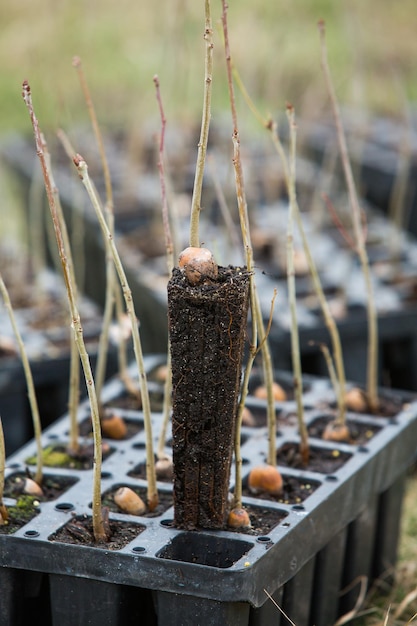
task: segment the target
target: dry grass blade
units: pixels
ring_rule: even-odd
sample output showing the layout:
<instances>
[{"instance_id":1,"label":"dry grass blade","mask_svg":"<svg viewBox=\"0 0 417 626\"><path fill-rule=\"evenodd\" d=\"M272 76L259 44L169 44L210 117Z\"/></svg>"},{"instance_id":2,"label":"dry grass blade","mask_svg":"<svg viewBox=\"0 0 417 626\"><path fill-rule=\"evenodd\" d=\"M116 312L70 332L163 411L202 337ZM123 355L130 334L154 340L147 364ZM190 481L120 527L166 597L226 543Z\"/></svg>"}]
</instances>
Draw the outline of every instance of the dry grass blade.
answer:
<instances>
[{"instance_id":1,"label":"dry grass blade","mask_svg":"<svg viewBox=\"0 0 417 626\"><path fill-rule=\"evenodd\" d=\"M355 579L353 582L348 588L344 590L345 592L351 587L355 585L359 579L360 584L360 591L357 600L353 609L344 615L336 622L334 626L341 626L347 623L356 617L357 617L359 610L363 604L366 596L368 577L362 576L358 579Z\"/></svg>"},{"instance_id":2,"label":"dry grass blade","mask_svg":"<svg viewBox=\"0 0 417 626\"><path fill-rule=\"evenodd\" d=\"M417 598L417 587L410 592L409 592L400 604L396 610L394 614L394 619L398 619L404 612L409 605ZM408 623L412 623L410 622L413 621L416 616L416 613L411 619Z\"/></svg>"},{"instance_id":3,"label":"dry grass blade","mask_svg":"<svg viewBox=\"0 0 417 626\"><path fill-rule=\"evenodd\" d=\"M268 592L267 592L265 588L264 591L267 596L274 605L292 626L297 626L283 610Z\"/></svg>"}]
</instances>

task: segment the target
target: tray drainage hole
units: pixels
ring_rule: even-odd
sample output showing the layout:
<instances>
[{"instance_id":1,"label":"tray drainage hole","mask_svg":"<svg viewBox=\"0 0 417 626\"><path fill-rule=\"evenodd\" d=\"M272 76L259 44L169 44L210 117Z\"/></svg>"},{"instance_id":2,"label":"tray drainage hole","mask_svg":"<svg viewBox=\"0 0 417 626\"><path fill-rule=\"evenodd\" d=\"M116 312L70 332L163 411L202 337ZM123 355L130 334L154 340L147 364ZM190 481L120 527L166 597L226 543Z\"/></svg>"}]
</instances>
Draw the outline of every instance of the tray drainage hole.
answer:
<instances>
[{"instance_id":1,"label":"tray drainage hole","mask_svg":"<svg viewBox=\"0 0 417 626\"><path fill-rule=\"evenodd\" d=\"M172 528L174 524L174 520L172 519L163 519L165 520L161 520L160 525L163 527L168 528Z\"/></svg>"},{"instance_id":2,"label":"tray drainage hole","mask_svg":"<svg viewBox=\"0 0 417 626\"><path fill-rule=\"evenodd\" d=\"M58 503L55 507L56 510L65 512L70 511L74 509L74 505L72 503L64 502L62 503Z\"/></svg>"},{"instance_id":3,"label":"tray drainage hole","mask_svg":"<svg viewBox=\"0 0 417 626\"><path fill-rule=\"evenodd\" d=\"M137 449L145 449L146 446L144 442L137 442L132 445L132 448Z\"/></svg>"},{"instance_id":4,"label":"tray drainage hole","mask_svg":"<svg viewBox=\"0 0 417 626\"><path fill-rule=\"evenodd\" d=\"M272 543L272 541L270 537L266 536L260 536L258 537L257 537L256 541L260 543L265 544Z\"/></svg>"},{"instance_id":5,"label":"tray drainage hole","mask_svg":"<svg viewBox=\"0 0 417 626\"><path fill-rule=\"evenodd\" d=\"M146 548L142 546L136 546L132 548L132 552L139 554L146 552Z\"/></svg>"},{"instance_id":6,"label":"tray drainage hole","mask_svg":"<svg viewBox=\"0 0 417 626\"><path fill-rule=\"evenodd\" d=\"M336 482L338 481L338 477L334 475L327 475L325 478L326 481L331 482Z\"/></svg>"},{"instance_id":7,"label":"tray drainage hole","mask_svg":"<svg viewBox=\"0 0 417 626\"><path fill-rule=\"evenodd\" d=\"M56 434L49 434L48 437L48 439L52 440L56 440L58 439L58 435Z\"/></svg>"},{"instance_id":8,"label":"tray drainage hole","mask_svg":"<svg viewBox=\"0 0 417 626\"><path fill-rule=\"evenodd\" d=\"M29 530L24 533L25 538L26 537L29 538L33 538L38 537L40 533L38 531L34 530Z\"/></svg>"},{"instance_id":9,"label":"tray drainage hole","mask_svg":"<svg viewBox=\"0 0 417 626\"><path fill-rule=\"evenodd\" d=\"M369 450L366 446L360 445L362 446L358 446L358 451L362 453L368 453L369 451Z\"/></svg>"},{"instance_id":10,"label":"tray drainage hole","mask_svg":"<svg viewBox=\"0 0 417 626\"><path fill-rule=\"evenodd\" d=\"M110 472L106 471L105 471L101 473L101 478L104 479L108 479L112 478L112 474Z\"/></svg>"},{"instance_id":11,"label":"tray drainage hole","mask_svg":"<svg viewBox=\"0 0 417 626\"><path fill-rule=\"evenodd\" d=\"M292 510L297 511L305 511L305 509L304 505L300 504L297 504L292 506Z\"/></svg>"},{"instance_id":12,"label":"tray drainage hole","mask_svg":"<svg viewBox=\"0 0 417 626\"><path fill-rule=\"evenodd\" d=\"M287 528L291 526L292 525L288 522L284 522L280 525L283 527L286 527Z\"/></svg>"},{"instance_id":13,"label":"tray drainage hole","mask_svg":"<svg viewBox=\"0 0 417 626\"><path fill-rule=\"evenodd\" d=\"M18 463L13 463L9 465L6 466L11 469L16 469L20 467L20 464Z\"/></svg>"},{"instance_id":14,"label":"tray drainage hole","mask_svg":"<svg viewBox=\"0 0 417 626\"><path fill-rule=\"evenodd\" d=\"M391 425L398 425L398 421L395 417L391 417L388 422Z\"/></svg>"}]
</instances>

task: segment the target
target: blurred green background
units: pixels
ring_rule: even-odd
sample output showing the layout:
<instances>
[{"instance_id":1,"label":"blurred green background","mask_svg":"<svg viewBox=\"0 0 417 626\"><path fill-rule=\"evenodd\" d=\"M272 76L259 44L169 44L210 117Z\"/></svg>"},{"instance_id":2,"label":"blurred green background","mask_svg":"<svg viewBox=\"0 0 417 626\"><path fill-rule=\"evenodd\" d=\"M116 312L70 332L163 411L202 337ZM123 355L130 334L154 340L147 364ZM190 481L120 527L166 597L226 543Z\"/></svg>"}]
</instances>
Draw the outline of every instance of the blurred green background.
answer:
<instances>
[{"instance_id":1,"label":"blurred green background","mask_svg":"<svg viewBox=\"0 0 417 626\"><path fill-rule=\"evenodd\" d=\"M0 132L10 129L29 130L29 120L20 95L23 78L30 82L39 119L43 128L68 127L87 116L72 59L75 54L81 57L101 123L131 127L157 114L152 75L159 74L168 123L199 119L202 99L204 51L204 0L154 0L150 2L126 0L19 0L3 0L0 7L1 30L0 35ZM405 103L416 100L417 80L417 38L415 34L415 1L364 0L229 0L229 26L232 56L247 87L258 106L266 112L282 111L287 101L294 103L299 117L321 115L328 104L320 67L320 54L317 21L322 18L326 20L329 57L339 99L343 103L390 115L402 116ZM212 5L215 49L213 116L228 105L221 35L218 26L221 15L221 1L213 0ZM241 115L247 114L242 104Z\"/></svg>"}]
</instances>

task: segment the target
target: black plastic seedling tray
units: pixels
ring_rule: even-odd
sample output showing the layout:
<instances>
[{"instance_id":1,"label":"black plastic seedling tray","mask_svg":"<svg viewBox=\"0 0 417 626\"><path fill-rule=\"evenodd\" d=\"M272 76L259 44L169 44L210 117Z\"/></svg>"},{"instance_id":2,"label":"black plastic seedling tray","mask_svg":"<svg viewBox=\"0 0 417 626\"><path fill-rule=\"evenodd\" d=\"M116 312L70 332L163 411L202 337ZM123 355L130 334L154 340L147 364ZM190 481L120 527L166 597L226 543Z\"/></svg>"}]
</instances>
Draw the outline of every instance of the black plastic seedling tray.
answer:
<instances>
[{"instance_id":1,"label":"black plastic seedling tray","mask_svg":"<svg viewBox=\"0 0 417 626\"><path fill-rule=\"evenodd\" d=\"M331 626L340 615L353 607L359 592L357 585L348 595L343 590L353 581L365 576L369 583L392 569L395 564L405 475L414 458L417 433L417 405L403 392L400 412L392 418L348 414L352 423L374 432L363 444L333 444L312 437L311 448L327 449L331 457L345 460L339 468L325 473L279 465L285 480L301 481L310 494L300 502L270 501L245 494L244 506L277 515L277 521L263 535L232 531L182 531L174 528L172 506L153 517L127 515L111 510L109 520L135 523L138 532L129 544L119 550L60 543L55 536L74 517L91 516L92 470L45 468L45 476L67 477L72 484L57 500L39 503L37 516L11 535L0 534L1 623L25 624L34 609L45 618L43 623L62 626L112 624L191 625L267 626L286 622L266 594L270 595L298 626ZM130 439L109 442L112 452L104 461L102 471L102 494L119 485L144 488L147 482L132 475L134 468L145 460L144 431L140 430ZM323 414L331 415L332 392L326 380L306 377L304 403L308 424ZM242 428L242 447L244 477L254 465L265 462L267 443L265 426ZM277 404L277 447L298 442L294 401ZM6 479L27 469L27 459L36 452L32 441L7 460ZM45 446L68 441L68 424L65 416L42 434ZM124 391L117 379L106 386L102 401L115 401ZM265 413L265 404L249 394L248 405L256 416ZM142 425L141 412L119 409L126 419ZM160 356L146 358L147 369L150 373L161 361ZM151 398L160 399L161 385L150 381ZM158 483L160 494L172 494L171 483ZM154 411L155 439L159 432L161 415ZM80 422L89 416L88 404L80 408ZM281 374L286 384L291 384L291 375Z\"/></svg>"}]
</instances>

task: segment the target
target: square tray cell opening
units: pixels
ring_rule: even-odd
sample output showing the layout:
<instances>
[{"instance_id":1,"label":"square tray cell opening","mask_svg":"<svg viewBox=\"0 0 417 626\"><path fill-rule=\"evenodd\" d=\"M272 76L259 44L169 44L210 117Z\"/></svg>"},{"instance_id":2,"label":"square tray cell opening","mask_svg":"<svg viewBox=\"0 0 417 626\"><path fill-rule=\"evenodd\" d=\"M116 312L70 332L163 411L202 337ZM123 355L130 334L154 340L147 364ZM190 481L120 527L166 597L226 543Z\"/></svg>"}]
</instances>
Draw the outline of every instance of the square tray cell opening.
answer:
<instances>
[{"instance_id":1,"label":"square tray cell opening","mask_svg":"<svg viewBox=\"0 0 417 626\"><path fill-rule=\"evenodd\" d=\"M178 535L160 551L157 555L160 558L220 568L229 568L253 547L253 543L222 537L216 537L197 532L185 532Z\"/></svg>"}]
</instances>

